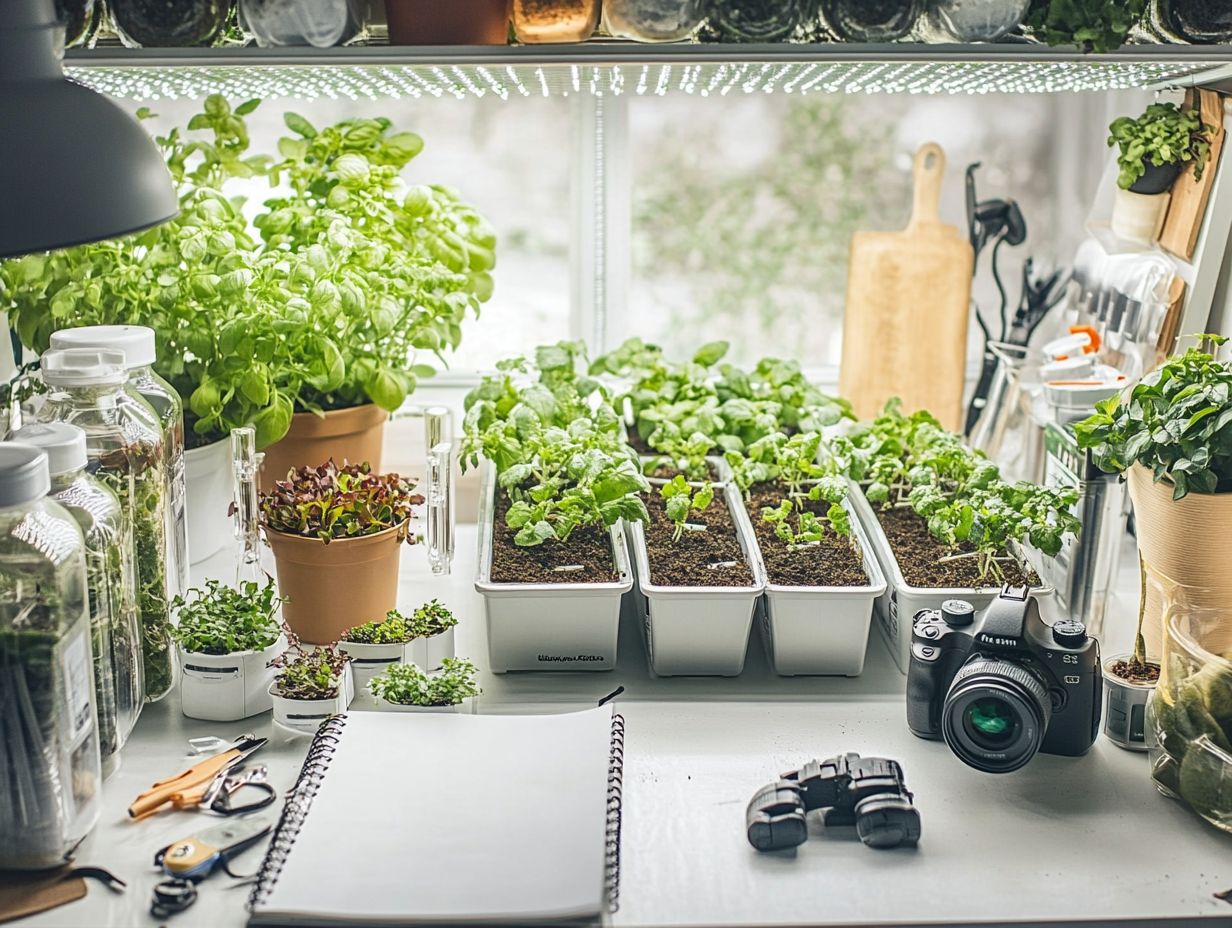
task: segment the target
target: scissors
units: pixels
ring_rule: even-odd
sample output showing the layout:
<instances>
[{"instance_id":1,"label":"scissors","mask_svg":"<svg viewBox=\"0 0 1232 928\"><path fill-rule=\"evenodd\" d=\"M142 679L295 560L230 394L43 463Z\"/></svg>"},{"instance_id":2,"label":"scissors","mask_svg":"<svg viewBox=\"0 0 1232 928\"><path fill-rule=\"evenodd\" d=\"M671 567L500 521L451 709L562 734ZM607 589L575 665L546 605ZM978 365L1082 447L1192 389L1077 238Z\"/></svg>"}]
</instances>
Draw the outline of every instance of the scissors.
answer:
<instances>
[{"instance_id":1,"label":"scissors","mask_svg":"<svg viewBox=\"0 0 1232 928\"><path fill-rule=\"evenodd\" d=\"M229 748L204 760L173 777L156 782L151 788L140 794L128 808L128 815L135 820L140 820L156 812L169 803L176 809L187 809L201 806L207 793L219 778L220 774L231 772L246 758L267 743L266 738L244 738ZM212 803L217 797L217 790L211 798Z\"/></svg>"}]
</instances>

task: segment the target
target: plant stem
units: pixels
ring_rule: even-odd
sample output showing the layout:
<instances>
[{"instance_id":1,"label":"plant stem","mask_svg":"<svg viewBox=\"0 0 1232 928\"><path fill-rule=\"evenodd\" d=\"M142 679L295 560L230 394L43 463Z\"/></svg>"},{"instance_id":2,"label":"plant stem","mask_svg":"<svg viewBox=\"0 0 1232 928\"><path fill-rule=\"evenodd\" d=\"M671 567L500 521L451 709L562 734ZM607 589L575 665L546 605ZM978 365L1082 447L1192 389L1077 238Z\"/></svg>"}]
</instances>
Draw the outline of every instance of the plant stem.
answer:
<instances>
[{"instance_id":1,"label":"plant stem","mask_svg":"<svg viewBox=\"0 0 1232 928\"><path fill-rule=\"evenodd\" d=\"M1132 658L1132 662L1142 667L1146 667L1147 657L1145 640L1143 629L1146 610L1147 576L1144 558L1139 550L1140 580L1140 596L1137 627Z\"/></svg>"}]
</instances>

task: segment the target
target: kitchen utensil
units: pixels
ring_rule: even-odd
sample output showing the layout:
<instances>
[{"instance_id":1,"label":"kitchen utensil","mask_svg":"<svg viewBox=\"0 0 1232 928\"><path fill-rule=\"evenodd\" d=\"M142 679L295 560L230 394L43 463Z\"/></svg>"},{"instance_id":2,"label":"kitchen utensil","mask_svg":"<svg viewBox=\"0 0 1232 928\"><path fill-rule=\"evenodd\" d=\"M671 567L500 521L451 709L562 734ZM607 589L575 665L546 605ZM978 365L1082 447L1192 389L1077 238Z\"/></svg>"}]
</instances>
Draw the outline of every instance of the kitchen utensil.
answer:
<instances>
[{"instance_id":1,"label":"kitchen utensil","mask_svg":"<svg viewBox=\"0 0 1232 928\"><path fill-rule=\"evenodd\" d=\"M267 743L267 738L255 738L240 741L230 748L210 757L174 776L156 783L137 797L127 810L132 819L140 819L154 813L168 803L179 809L193 808L200 804L218 774L234 767L251 754Z\"/></svg>"}]
</instances>

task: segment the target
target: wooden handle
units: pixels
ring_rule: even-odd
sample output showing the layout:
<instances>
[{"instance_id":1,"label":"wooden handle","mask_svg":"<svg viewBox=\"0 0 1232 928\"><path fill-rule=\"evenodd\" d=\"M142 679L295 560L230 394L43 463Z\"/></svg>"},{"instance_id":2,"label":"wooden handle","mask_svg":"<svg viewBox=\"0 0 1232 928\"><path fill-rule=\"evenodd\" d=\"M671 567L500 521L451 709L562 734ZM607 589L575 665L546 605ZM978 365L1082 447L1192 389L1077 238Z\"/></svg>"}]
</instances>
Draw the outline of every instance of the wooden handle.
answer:
<instances>
[{"instance_id":1,"label":"wooden handle","mask_svg":"<svg viewBox=\"0 0 1232 928\"><path fill-rule=\"evenodd\" d=\"M149 790L141 794L128 808L128 815L134 819L139 819L155 811L178 794L188 792L196 787L209 782L225 767L241 754L238 750L230 750L207 759L170 779L158 782Z\"/></svg>"},{"instance_id":2,"label":"wooden handle","mask_svg":"<svg viewBox=\"0 0 1232 928\"><path fill-rule=\"evenodd\" d=\"M944 151L938 144L929 142L921 146L915 155L913 173L914 183L913 209L908 229L927 224L939 224L941 220L940 213L940 197L946 162Z\"/></svg>"}]
</instances>

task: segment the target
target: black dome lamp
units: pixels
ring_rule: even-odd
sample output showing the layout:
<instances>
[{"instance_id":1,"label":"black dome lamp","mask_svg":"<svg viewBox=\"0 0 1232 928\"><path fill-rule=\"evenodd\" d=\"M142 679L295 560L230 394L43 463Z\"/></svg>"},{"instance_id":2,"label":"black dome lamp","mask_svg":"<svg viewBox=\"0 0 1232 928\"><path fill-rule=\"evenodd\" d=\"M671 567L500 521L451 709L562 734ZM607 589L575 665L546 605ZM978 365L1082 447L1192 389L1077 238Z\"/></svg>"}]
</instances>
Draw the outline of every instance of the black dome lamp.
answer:
<instances>
[{"instance_id":1,"label":"black dome lamp","mask_svg":"<svg viewBox=\"0 0 1232 928\"><path fill-rule=\"evenodd\" d=\"M105 97L65 77L61 62L65 32L51 0L7 0L0 16L0 258L70 246L133 233L171 219L179 212L176 193L160 152L135 119Z\"/></svg>"}]
</instances>

